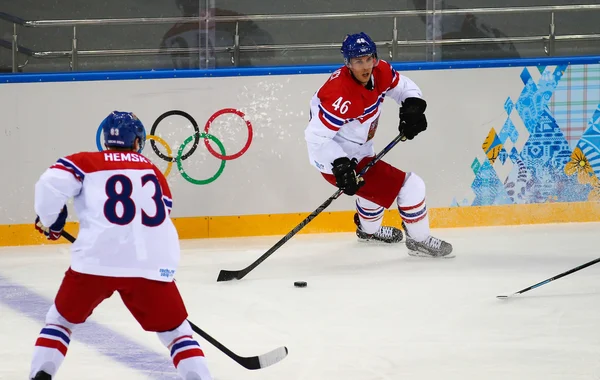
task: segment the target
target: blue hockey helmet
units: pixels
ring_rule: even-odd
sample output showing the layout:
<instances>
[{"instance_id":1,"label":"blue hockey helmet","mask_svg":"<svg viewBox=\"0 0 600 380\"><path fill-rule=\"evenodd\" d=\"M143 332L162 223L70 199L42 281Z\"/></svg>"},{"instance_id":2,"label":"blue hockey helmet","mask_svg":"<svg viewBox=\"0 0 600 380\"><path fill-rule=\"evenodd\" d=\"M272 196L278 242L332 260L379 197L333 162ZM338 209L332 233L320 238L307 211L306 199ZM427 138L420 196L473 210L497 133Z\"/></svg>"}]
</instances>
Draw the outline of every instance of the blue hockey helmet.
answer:
<instances>
[{"instance_id":1,"label":"blue hockey helmet","mask_svg":"<svg viewBox=\"0 0 600 380\"><path fill-rule=\"evenodd\" d=\"M135 139L139 139L139 148L138 153L141 153L144 147L146 139L146 131L141 121L131 112L124 112L114 111L102 121L101 126L103 131L104 141L104 145L108 147L129 148L134 149Z\"/></svg>"},{"instance_id":2,"label":"blue hockey helmet","mask_svg":"<svg viewBox=\"0 0 600 380\"><path fill-rule=\"evenodd\" d=\"M351 58L355 58L359 57L372 55L373 57L377 59L377 50L376 45L373 41L368 35L363 32L355 34L350 34L346 35L341 48L341 52L344 58L344 62L349 65Z\"/></svg>"}]
</instances>

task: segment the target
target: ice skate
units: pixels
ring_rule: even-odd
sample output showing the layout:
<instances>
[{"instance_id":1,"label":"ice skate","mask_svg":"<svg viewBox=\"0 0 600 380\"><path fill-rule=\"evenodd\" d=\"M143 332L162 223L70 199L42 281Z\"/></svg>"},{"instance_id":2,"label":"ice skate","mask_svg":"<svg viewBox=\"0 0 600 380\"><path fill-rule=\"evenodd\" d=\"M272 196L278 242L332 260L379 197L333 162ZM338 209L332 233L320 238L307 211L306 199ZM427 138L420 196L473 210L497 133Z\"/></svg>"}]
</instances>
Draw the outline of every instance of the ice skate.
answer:
<instances>
[{"instance_id":1,"label":"ice skate","mask_svg":"<svg viewBox=\"0 0 600 380\"><path fill-rule=\"evenodd\" d=\"M406 246L408 249L408 254L417 257L440 258L452 258L456 256L452 252L453 248L451 244L433 236L429 236L424 242L418 242L411 238L407 231L404 222L403 227L406 234Z\"/></svg>"},{"instance_id":2,"label":"ice skate","mask_svg":"<svg viewBox=\"0 0 600 380\"><path fill-rule=\"evenodd\" d=\"M369 234L361 230L359 217L357 213L355 213L354 218L355 224L357 225L356 234L359 240L363 242L374 241L386 243L397 243L403 241L403 231L394 227L386 226L381 226L377 232L373 234Z\"/></svg>"},{"instance_id":3,"label":"ice skate","mask_svg":"<svg viewBox=\"0 0 600 380\"><path fill-rule=\"evenodd\" d=\"M52 379L51 375L50 375L43 371L39 371L36 375L32 380L50 380Z\"/></svg>"}]
</instances>

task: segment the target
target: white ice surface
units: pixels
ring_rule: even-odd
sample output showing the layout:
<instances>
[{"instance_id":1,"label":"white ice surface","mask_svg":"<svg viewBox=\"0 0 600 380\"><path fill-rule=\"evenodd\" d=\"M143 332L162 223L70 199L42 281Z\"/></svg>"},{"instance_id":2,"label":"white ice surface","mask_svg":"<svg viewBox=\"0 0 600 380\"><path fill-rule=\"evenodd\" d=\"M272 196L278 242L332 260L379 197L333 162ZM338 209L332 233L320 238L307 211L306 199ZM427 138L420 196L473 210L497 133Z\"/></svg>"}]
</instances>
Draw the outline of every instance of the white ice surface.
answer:
<instances>
[{"instance_id":1,"label":"white ice surface","mask_svg":"<svg viewBox=\"0 0 600 380\"><path fill-rule=\"evenodd\" d=\"M436 230L434 234L454 244L456 259L434 260L407 256L404 244L386 246L358 243L353 234L297 235L241 281L216 283L219 269L242 269L271 247L281 236L253 238L192 240L182 241L182 264L175 278L194 322L241 356L257 355L283 345L289 348L289 357L274 366L256 371L247 371L200 338L215 380L403 380L509 380L600 380L600 264L588 268L506 301L498 300L495 296L514 292L592 260L600 256L600 223L572 224ZM51 302L70 260L65 246L0 248L0 276L13 283L22 285ZM26 379L34 341L42 325L0 302L0 379ZM66 359L56 379L145 379L139 371L97 353L96 348L77 341L77 329ZM96 310L90 319L167 358L169 353L152 333L143 332L115 295ZM308 281L308 288L293 288L295 280Z\"/></svg>"}]
</instances>

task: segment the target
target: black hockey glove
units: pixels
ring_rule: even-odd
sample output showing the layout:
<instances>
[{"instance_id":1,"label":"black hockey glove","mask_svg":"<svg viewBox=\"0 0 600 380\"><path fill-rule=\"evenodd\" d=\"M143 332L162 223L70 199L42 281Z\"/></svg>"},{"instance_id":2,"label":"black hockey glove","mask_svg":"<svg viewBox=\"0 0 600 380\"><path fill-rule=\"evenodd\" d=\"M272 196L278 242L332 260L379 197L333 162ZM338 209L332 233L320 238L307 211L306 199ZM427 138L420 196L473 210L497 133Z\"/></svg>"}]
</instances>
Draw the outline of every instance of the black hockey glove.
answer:
<instances>
[{"instance_id":1,"label":"black hockey glove","mask_svg":"<svg viewBox=\"0 0 600 380\"><path fill-rule=\"evenodd\" d=\"M427 127L427 121L424 113L427 106L426 101L420 98L410 97L403 102L399 112L400 121L399 126L399 132L408 139L411 140L421 132L425 131Z\"/></svg>"},{"instance_id":2,"label":"black hockey glove","mask_svg":"<svg viewBox=\"0 0 600 380\"><path fill-rule=\"evenodd\" d=\"M341 157L334 160L332 171L336 179L336 186L344 191L345 194L350 195L355 195L360 187L364 185L364 181L362 177L358 177L356 172L357 160L355 159L350 160L348 157Z\"/></svg>"}]
</instances>

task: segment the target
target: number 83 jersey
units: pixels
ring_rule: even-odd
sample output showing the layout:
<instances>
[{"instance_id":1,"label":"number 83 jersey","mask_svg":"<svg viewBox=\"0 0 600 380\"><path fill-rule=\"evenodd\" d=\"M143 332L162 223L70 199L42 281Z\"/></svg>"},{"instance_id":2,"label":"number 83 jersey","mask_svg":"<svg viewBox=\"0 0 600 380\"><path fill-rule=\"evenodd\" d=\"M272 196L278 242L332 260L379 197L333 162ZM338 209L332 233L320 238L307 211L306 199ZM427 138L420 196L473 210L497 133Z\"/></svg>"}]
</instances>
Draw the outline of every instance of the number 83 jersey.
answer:
<instances>
[{"instance_id":1,"label":"number 83 jersey","mask_svg":"<svg viewBox=\"0 0 600 380\"><path fill-rule=\"evenodd\" d=\"M361 85L353 76L349 68L345 66L334 72L327 81L315 94L311 100L310 122L305 131L305 138L307 142L310 162L322 172L331 174L331 163L337 158L346 156L350 158L355 158L359 161L365 157L374 155L372 141L378 126L381 106L386 97L391 97L399 104L409 97L415 97L422 98L421 91L413 81L406 77L400 75L387 61L379 60L377 65L373 67L370 83L366 86Z\"/></svg>"},{"instance_id":2,"label":"number 83 jersey","mask_svg":"<svg viewBox=\"0 0 600 380\"><path fill-rule=\"evenodd\" d=\"M108 150L101 152L86 152L74 154L60 159L42 174L35 187L35 210L44 226L50 226L57 218L60 211L69 198L74 197L74 206L80 225L78 237L71 249L72 256L71 267L76 272L113 277L139 277L161 281L172 281L179 262L180 251L178 234L170 218L172 203L171 193L165 178L158 168L139 153Z\"/></svg>"}]
</instances>

